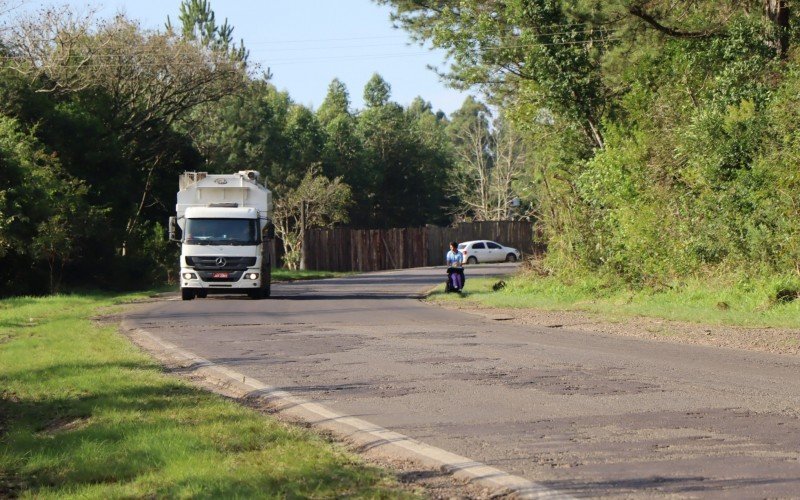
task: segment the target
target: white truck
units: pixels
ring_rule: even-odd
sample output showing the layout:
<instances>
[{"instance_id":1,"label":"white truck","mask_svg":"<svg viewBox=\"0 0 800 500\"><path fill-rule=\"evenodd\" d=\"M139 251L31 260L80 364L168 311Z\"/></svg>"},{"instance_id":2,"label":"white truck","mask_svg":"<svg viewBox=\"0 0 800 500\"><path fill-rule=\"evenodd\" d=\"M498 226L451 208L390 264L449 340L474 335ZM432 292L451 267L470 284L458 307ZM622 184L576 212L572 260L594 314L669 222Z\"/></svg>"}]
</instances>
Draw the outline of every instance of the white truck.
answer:
<instances>
[{"instance_id":1,"label":"white truck","mask_svg":"<svg viewBox=\"0 0 800 500\"><path fill-rule=\"evenodd\" d=\"M179 179L179 190L177 194L176 216L170 217L169 224L170 240L181 242L180 279L182 300L204 298L210 293L245 293L255 300L269 296L272 264L270 248L274 238L274 225L272 221L272 193L259 180L259 173L250 169L232 174L216 175L203 172L185 172Z\"/></svg>"}]
</instances>

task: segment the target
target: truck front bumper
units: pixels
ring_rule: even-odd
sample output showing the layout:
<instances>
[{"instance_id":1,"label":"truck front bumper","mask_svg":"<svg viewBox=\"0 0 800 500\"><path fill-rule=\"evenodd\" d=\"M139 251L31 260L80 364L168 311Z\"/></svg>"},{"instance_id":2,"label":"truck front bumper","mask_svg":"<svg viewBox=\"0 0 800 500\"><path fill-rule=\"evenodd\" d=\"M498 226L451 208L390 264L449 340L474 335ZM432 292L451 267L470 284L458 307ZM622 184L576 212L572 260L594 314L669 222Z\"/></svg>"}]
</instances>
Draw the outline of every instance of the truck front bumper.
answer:
<instances>
[{"instance_id":1,"label":"truck front bumper","mask_svg":"<svg viewBox=\"0 0 800 500\"><path fill-rule=\"evenodd\" d=\"M250 268L243 271L227 272L233 278L212 278L214 273L207 271L200 271L190 268L181 268L181 288L199 289L206 290L228 290L245 291L260 288L262 281L262 277L261 270L257 268Z\"/></svg>"}]
</instances>

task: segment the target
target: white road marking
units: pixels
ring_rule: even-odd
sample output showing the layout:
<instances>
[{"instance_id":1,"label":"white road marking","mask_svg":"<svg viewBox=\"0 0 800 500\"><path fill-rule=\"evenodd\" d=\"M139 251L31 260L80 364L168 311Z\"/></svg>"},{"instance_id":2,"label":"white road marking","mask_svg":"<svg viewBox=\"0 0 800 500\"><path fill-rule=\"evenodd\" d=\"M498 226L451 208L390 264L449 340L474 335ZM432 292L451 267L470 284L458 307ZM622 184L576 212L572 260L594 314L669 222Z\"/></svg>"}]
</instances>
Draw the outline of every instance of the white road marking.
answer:
<instances>
[{"instance_id":1,"label":"white road marking","mask_svg":"<svg viewBox=\"0 0 800 500\"><path fill-rule=\"evenodd\" d=\"M352 442L363 449L379 451L393 458L403 458L412 460L424 466L444 471L456 477L493 489L511 493L517 498L532 499L569 499L573 497L522 477L509 474L501 470L427 444L360 419L337 413L320 404L310 402L202 358L171 343L163 340L148 331L133 327L123 320L122 326L136 343L145 349L164 358L182 361L194 372L201 373L227 389L249 396L261 397L278 413L307 422L314 427L330 431Z\"/></svg>"}]
</instances>

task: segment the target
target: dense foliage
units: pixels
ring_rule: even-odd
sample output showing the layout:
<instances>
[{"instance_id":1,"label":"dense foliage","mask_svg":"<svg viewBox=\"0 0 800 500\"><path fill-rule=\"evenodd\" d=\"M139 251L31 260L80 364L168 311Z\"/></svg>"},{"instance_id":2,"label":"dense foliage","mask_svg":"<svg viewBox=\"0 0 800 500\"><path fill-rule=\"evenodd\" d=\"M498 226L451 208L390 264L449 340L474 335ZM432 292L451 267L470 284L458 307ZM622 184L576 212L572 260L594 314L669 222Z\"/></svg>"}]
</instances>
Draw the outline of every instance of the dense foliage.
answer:
<instances>
[{"instance_id":1,"label":"dense foliage","mask_svg":"<svg viewBox=\"0 0 800 500\"><path fill-rule=\"evenodd\" d=\"M532 190L550 246L550 271L587 270L616 277L636 286L669 286L692 274L717 272L755 275L800 273L798 154L800 143L800 51L795 45L799 5L788 0L615 0L604 2L585 0L509 0L504 2L387 0L394 8L395 21L421 39L448 50L453 63L447 75L455 85L484 89L524 136L532 160L521 182Z\"/></svg>"},{"instance_id":2,"label":"dense foliage","mask_svg":"<svg viewBox=\"0 0 800 500\"><path fill-rule=\"evenodd\" d=\"M472 0L378 0L393 6L395 22L418 38L449 51L451 65L444 75L453 85L482 91L490 106L471 98L449 118L420 97L406 107L392 101L390 84L377 74L363 87L365 109L353 109L347 87L335 79L318 110L298 104L250 65L244 42L234 43L232 26L216 22L207 0L183 0L175 27L169 21L163 30L147 30L123 16L96 22L57 9L0 31L0 294L35 293L75 285L132 286L161 280L173 272L176 247L166 242L162 224L173 208L176 176L186 169L225 172L258 168L288 215L288 252L298 252L298 203L331 212L314 224L348 223L360 227L401 227L468 219L530 217L541 225L549 246L548 271L597 273L636 286L668 287L690 275L721 274L787 276L800 273L800 181L798 176L800 53L796 46L798 12L790 0L509 0L501 3ZM337 193L326 201L305 199L326 193L334 185Z\"/></svg>"},{"instance_id":3,"label":"dense foliage","mask_svg":"<svg viewBox=\"0 0 800 500\"><path fill-rule=\"evenodd\" d=\"M98 21L75 14L67 8L45 9L30 18L7 23L0 35L0 296L58 291L60 286L127 288L162 282L176 272L177 246L166 239L164 223L173 212L178 174L188 170L228 173L244 169L258 169L276 196L279 233L285 238L286 263L294 264L302 241L300 228L306 224L348 223L361 227L400 227L449 222L460 201L453 181L459 174L451 140L460 127L420 97L407 107L392 101L390 84L377 74L364 87L366 109L354 110L347 89L340 80L332 81L326 99L317 110L296 103L270 83L270 75L250 66L244 42L234 43L231 25L217 22L207 0L185 0L177 6L180 14L159 30L149 30L123 15Z\"/></svg>"},{"instance_id":4,"label":"dense foliage","mask_svg":"<svg viewBox=\"0 0 800 500\"><path fill-rule=\"evenodd\" d=\"M327 95L317 112L292 101L288 93L279 91L264 78L250 80L243 93L228 97L212 105L201 107L192 112L192 134L205 159L204 169L215 173L253 167L261 170L278 197L296 188L309 170L315 168L330 179L339 178L352 188L354 198L349 217L352 224L363 227L402 227L449 220L445 196L445 179L450 161L445 130L448 122L443 114L433 112L430 105L420 98L406 108L390 100L390 86L377 73L365 86L367 108L358 112L352 109L347 88L340 80L331 81Z\"/></svg>"}]
</instances>

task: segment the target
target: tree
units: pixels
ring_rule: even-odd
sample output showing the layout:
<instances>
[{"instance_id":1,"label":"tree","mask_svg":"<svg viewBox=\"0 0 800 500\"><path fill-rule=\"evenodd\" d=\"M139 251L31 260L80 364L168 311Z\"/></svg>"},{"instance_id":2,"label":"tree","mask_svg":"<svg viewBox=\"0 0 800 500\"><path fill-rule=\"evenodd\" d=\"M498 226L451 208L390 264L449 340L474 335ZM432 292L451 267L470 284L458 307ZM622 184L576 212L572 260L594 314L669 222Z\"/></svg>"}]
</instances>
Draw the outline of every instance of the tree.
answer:
<instances>
[{"instance_id":1,"label":"tree","mask_svg":"<svg viewBox=\"0 0 800 500\"><path fill-rule=\"evenodd\" d=\"M517 132L510 123L501 116L494 123L492 143L494 147L494 159L489 190L491 194L490 208L491 220L512 220L515 215L513 207L514 201L520 202L515 186L524 172L529 168L527 148L522 135ZM525 211L516 215L529 215Z\"/></svg>"},{"instance_id":2,"label":"tree","mask_svg":"<svg viewBox=\"0 0 800 500\"><path fill-rule=\"evenodd\" d=\"M366 84L364 90L364 99L365 103L368 108L374 108L384 106L388 104L391 92L391 86L377 73L375 73Z\"/></svg>"},{"instance_id":3,"label":"tree","mask_svg":"<svg viewBox=\"0 0 800 500\"><path fill-rule=\"evenodd\" d=\"M39 86L39 90L64 96L83 92L101 94L102 105L111 130L119 144L125 145L125 153L140 169L135 188L129 191L132 207L126 226L124 239L119 244L124 254L127 241L137 228L143 211L152 204L151 195L160 170L175 166L174 149L167 144L174 139L171 128L194 107L217 100L241 90L244 82L244 62L225 51L207 49L171 33L150 32L142 30L136 22L120 16L93 29L90 22L63 11L45 11L41 17L20 24L14 31L12 38L13 67Z\"/></svg>"},{"instance_id":4,"label":"tree","mask_svg":"<svg viewBox=\"0 0 800 500\"><path fill-rule=\"evenodd\" d=\"M371 106L358 113L352 111L346 86L339 80L331 82L328 97L316 113L271 86L268 74L255 78L233 48L231 29L218 25L208 2L186 0L182 3L180 21L163 32L145 30L123 16L99 22L73 14L68 8L46 10L0 34L4 64L0 65L0 119L0 142L7 139L7 147L0 146L0 286L15 293L42 293L63 286L142 287L168 275L174 268L176 247L165 240L162 223L174 208L175 177L182 170L228 171L254 167L261 171L275 194L277 209L289 214L283 226L290 262L296 262L302 248L302 233L292 232L308 223L325 224L348 220L361 227L408 226L449 220L449 203L444 188L451 162L446 116L420 97L406 109L390 100L390 85L377 75L370 83ZM314 222L316 202L296 203L330 190L349 203L324 204L322 222ZM302 217L287 207L301 208Z\"/></svg>"},{"instance_id":5,"label":"tree","mask_svg":"<svg viewBox=\"0 0 800 500\"><path fill-rule=\"evenodd\" d=\"M447 218L444 196L444 185L450 163L446 143L445 122L442 114L434 114L428 105L421 99L416 101L408 111L396 103L389 101L389 86L378 74L367 83L364 92L368 107L357 116L357 130L363 149L364 183L368 188L356 192L357 203L360 208L354 215L354 223L361 226L378 227L404 227L439 222Z\"/></svg>"},{"instance_id":6,"label":"tree","mask_svg":"<svg viewBox=\"0 0 800 500\"><path fill-rule=\"evenodd\" d=\"M316 114L320 124L324 127L325 141L322 153L322 173L329 178L342 177L343 181L351 187L355 193L362 193L368 188L366 171L364 173L363 149L356 132L356 119L350 110L349 94L345 84L338 79L334 79L329 86L327 95ZM361 210L361 206L357 203L353 205L354 211Z\"/></svg>"},{"instance_id":7,"label":"tree","mask_svg":"<svg viewBox=\"0 0 800 500\"><path fill-rule=\"evenodd\" d=\"M699 40L708 40L730 36L729 21L743 10L749 15L750 8L761 4L768 27L766 35L771 46L781 58L785 58L790 47L792 32L790 25L791 8L788 0L760 0L749 2L734 1L706 3L702 2L692 3L680 12L674 8L674 4L661 0L635 0L627 2L624 6L627 13L662 34L673 38Z\"/></svg>"},{"instance_id":8,"label":"tree","mask_svg":"<svg viewBox=\"0 0 800 500\"><path fill-rule=\"evenodd\" d=\"M204 168L211 172L223 173L245 169L257 169L269 183L281 179L282 169L290 153L290 146L286 135L287 121L293 104L288 93L279 91L264 77L248 81L242 92L193 109L181 127L189 135L204 158Z\"/></svg>"},{"instance_id":9,"label":"tree","mask_svg":"<svg viewBox=\"0 0 800 500\"><path fill-rule=\"evenodd\" d=\"M350 103L349 94L345 84L337 78L334 78L329 85L326 96L317 112L321 125L326 126L333 120L342 115L350 115Z\"/></svg>"},{"instance_id":10,"label":"tree","mask_svg":"<svg viewBox=\"0 0 800 500\"><path fill-rule=\"evenodd\" d=\"M279 166L277 174L281 184L292 186L298 185L306 174L310 165L316 165L320 162L325 140L324 132L316 116L308 107L294 103L290 108L283 133L287 143L287 156L283 164Z\"/></svg>"},{"instance_id":11,"label":"tree","mask_svg":"<svg viewBox=\"0 0 800 500\"><path fill-rule=\"evenodd\" d=\"M319 174L319 166L313 166L306 173L297 187L285 190L276 200L274 214L276 233L283 242L286 264L290 269L305 268L302 256L305 230L312 227L328 227L348 220L347 209L351 199L351 189L338 178L330 180Z\"/></svg>"},{"instance_id":12,"label":"tree","mask_svg":"<svg viewBox=\"0 0 800 500\"><path fill-rule=\"evenodd\" d=\"M608 104L608 92L600 76L600 59L610 41L610 31L600 22L595 25L592 19L575 19L575 14L560 2L517 0L494 2L448 0L432 5L412 0L377 0L381 3L394 6L393 20L421 41L426 40L447 51L453 63L446 77L455 85L462 88L477 86L501 101L507 96L514 103L513 96L525 93L540 107L544 107L576 123L583 129L586 141L596 148L602 148L604 143L601 123Z\"/></svg>"},{"instance_id":13,"label":"tree","mask_svg":"<svg viewBox=\"0 0 800 500\"><path fill-rule=\"evenodd\" d=\"M415 119L419 119L427 114L432 112L432 106L430 102L426 101L421 96L417 96L411 103L407 109L407 113Z\"/></svg>"},{"instance_id":14,"label":"tree","mask_svg":"<svg viewBox=\"0 0 800 500\"><path fill-rule=\"evenodd\" d=\"M447 186L451 179L449 174L453 169L452 147L448 140L447 129L448 121L445 114L441 111L434 112L430 103L418 96L406 110L406 115L412 134L411 143L414 171L409 178L414 188L406 192L411 206L416 208L417 214L411 216L410 220L419 225L428 224L448 225L451 221L452 211L450 207L452 200L447 198Z\"/></svg>"},{"instance_id":15,"label":"tree","mask_svg":"<svg viewBox=\"0 0 800 500\"><path fill-rule=\"evenodd\" d=\"M462 217L477 220L510 220L512 216L511 201L518 197L513 188L515 183L528 166L523 138L502 116L497 118L490 127L491 113L486 105L469 96L460 109L455 112L449 130L456 160L456 168L450 182L450 189L458 201L456 213Z\"/></svg>"},{"instance_id":16,"label":"tree","mask_svg":"<svg viewBox=\"0 0 800 500\"><path fill-rule=\"evenodd\" d=\"M198 42L203 46L218 51L229 53L244 63L248 58L249 52L245 48L242 40L237 48L233 41L233 27L229 25L226 18L221 26L216 25L215 14L207 0L183 0L180 6L180 13L178 18L181 24L181 33L184 39ZM168 33L174 29L168 16L166 25Z\"/></svg>"},{"instance_id":17,"label":"tree","mask_svg":"<svg viewBox=\"0 0 800 500\"><path fill-rule=\"evenodd\" d=\"M462 217L470 217L476 220L491 220L490 196L490 182L493 158L492 145L492 136L489 119L491 115L485 106L476 102L472 97L468 97L460 109L455 112L449 131L454 150L457 168L452 173L449 189L458 199L457 214Z\"/></svg>"},{"instance_id":18,"label":"tree","mask_svg":"<svg viewBox=\"0 0 800 500\"><path fill-rule=\"evenodd\" d=\"M0 276L3 290L25 293L42 293L43 289L34 278L40 271L40 263L45 262L49 279L49 292L57 292L65 264L80 251L80 242L87 233L92 218L98 218L101 214L91 209L85 202L87 187L64 172L59 163L34 136L23 131L16 120L0 115L0 257L4 263Z\"/></svg>"}]
</instances>

